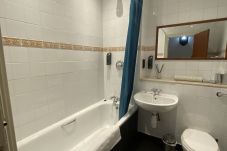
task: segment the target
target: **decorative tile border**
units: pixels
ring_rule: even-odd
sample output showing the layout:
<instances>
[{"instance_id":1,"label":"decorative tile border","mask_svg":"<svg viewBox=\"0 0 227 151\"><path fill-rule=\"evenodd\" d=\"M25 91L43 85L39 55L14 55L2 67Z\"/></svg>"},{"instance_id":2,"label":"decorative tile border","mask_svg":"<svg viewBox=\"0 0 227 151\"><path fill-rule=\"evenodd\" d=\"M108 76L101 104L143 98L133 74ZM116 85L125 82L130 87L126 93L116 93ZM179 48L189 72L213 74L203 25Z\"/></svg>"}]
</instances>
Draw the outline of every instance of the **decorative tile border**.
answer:
<instances>
[{"instance_id":1,"label":"decorative tile border","mask_svg":"<svg viewBox=\"0 0 227 151\"><path fill-rule=\"evenodd\" d=\"M141 51L155 51L155 46L142 46L141 49Z\"/></svg>"},{"instance_id":2,"label":"decorative tile border","mask_svg":"<svg viewBox=\"0 0 227 151\"><path fill-rule=\"evenodd\" d=\"M104 47L103 50L104 52L115 51L125 51L125 47ZM142 47L139 46L140 49L138 50L143 51L155 51L155 46L140 46Z\"/></svg>"},{"instance_id":3,"label":"decorative tile border","mask_svg":"<svg viewBox=\"0 0 227 151\"><path fill-rule=\"evenodd\" d=\"M65 43L61 43L44 41L37 40L23 39L8 37L2 37L3 44L4 46L21 47L39 48L58 49L72 50L89 51L98 51L105 52L120 51L124 51L125 49L125 47L95 47L91 46L77 45ZM152 46L150 47L146 46L143 46L139 48L142 51L153 51L156 49Z\"/></svg>"}]
</instances>

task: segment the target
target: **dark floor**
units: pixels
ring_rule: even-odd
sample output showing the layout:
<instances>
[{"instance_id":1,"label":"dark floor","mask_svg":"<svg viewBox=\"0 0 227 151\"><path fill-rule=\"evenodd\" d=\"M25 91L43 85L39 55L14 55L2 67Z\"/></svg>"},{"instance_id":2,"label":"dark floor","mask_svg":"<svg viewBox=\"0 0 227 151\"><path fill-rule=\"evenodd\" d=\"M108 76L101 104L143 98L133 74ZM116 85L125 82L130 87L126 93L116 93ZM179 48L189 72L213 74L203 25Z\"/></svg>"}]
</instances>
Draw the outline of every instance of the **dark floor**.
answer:
<instances>
[{"instance_id":1,"label":"dark floor","mask_svg":"<svg viewBox=\"0 0 227 151\"><path fill-rule=\"evenodd\" d=\"M141 133L138 133L136 138L134 140L130 145L130 146L129 150L132 151L163 151L164 149L163 144L161 139L158 139Z\"/></svg>"},{"instance_id":2,"label":"dark floor","mask_svg":"<svg viewBox=\"0 0 227 151\"><path fill-rule=\"evenodd\" d=\"M137 137L135 138L134 139L129 146L128 151L164 151L165 149L164 150L164 145L161 139L152 137L141 133L137 133ZM181 145L180 147L179 144L176 148L176 151L182 151Z\"/></svg>"},{"instance_id":3,"label":"dark floor","mask_svg":"<svg viewBox=\"0 0 227 151\"><path fill-rule=\"evenodd\" d=\"M141 133L140 134L137 130L138 116L138 112L137 112L131 116L120 128L121 134L121 138L120 142L110 151L165 151L164 147L165 148L163 143L161 139L157 138ZM174 151L182 151L182 149L180 145L178 145Z\"/></svg>"}]
</instances>

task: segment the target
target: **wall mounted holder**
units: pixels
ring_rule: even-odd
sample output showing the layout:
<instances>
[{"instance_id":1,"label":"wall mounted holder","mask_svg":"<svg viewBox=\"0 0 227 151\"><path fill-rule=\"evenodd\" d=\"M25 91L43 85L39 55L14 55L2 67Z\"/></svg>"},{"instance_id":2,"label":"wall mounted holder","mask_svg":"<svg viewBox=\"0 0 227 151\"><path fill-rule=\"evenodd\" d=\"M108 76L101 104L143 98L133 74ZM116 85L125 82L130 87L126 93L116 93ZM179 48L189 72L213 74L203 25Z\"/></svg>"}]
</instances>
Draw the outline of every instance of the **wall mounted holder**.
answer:
<instances>
[{"instance_id":1,"label":"wall mounted holder","mask_svg":"<svg viewBox=\"0 0 227 151\"><path fill-rule=\"evenodd\" d=\"M149 56L148 59L148 69L152 69L153 67L153 56Z\"/></svg>"},{"instance_id":2,"label":"wall mounted holder","mask_svg":"<svg viewBox=\"0 0 227 151\"><path fill-rule=\"evenodd\" d=\"M111 65L112 59L112 54L111 53L107 53L106 58L106 65Z\"/></svg>"},{"instance_id":3,"label":"wall mounted holder","mask_svg":"<svg viewBox=\"0 0 227 151\"><path fill-rule=\"evenodd\" d=\"M121 69L123 68L124 64L124 62L120 60L116 62L116 68L120 70Z\"/></svg>"},{"instance_id":4,"label":"wall mounted holder","mask_svg":"<svg viewBox=\"0 0 227 151\"><path fill-rule=\"evenodd\" d=\"M142 61L142 67L144 70L146 61L144 58Z\"/></svg>"},{"instance_id":5,"label":"wall mounted holder","mask_svg":"<svg viewBox=\"0 0 227 151\"><path fill-rule=\"evenodd\" d=\"M161 79L162 78L161 75L162 71L164 67L164 65L163 63L160 69L158 64L154 65L156 66L156 77L157 79Z\"/></svg>"}]
</instances>

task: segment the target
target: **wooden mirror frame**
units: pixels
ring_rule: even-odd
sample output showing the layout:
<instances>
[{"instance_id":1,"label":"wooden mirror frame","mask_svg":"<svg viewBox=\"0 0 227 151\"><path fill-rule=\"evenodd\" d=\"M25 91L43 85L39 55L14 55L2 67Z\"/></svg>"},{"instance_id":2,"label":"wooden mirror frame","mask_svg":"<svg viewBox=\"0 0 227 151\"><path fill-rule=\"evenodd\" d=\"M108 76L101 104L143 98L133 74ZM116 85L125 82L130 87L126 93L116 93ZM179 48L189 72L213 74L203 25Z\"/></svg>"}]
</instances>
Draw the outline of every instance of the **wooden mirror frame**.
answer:
<instances>
[{"instance_id":1,"label":"wooden mirror frame","mask_svg":"<svg viewBox=\"0 0 227 151\"><path fill-rule=\"evenodd\" d=\"M156 36L155 55L155 59L158 60L227 60L227 53L226 51L225 58L159 58L157 57L158 47L158 42L159 30L160 28L173 27L188 25L197 24L207 23L216 22L223 21L227 21L227 17L225 18L220 18L216 19L204 20L200 21L188 22L175 24L171 24L167 25L157 26L156 31ZM227 48L227 43L226 45L226 50Z\"/></svg>"}]
</instances>

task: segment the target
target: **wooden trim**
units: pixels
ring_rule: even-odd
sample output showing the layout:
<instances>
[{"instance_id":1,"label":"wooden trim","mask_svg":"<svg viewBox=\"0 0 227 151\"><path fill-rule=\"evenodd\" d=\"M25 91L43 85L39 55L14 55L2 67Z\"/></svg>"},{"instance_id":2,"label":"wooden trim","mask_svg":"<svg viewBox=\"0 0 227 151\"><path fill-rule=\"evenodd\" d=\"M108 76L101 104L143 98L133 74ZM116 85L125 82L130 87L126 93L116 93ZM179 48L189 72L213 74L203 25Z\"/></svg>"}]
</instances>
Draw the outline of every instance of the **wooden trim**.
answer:
<instances>
[{"instance_id":1,"label":"wooden trim","mask_svg":"<svg viewBox=\"0 0 227 151\"><path fill-rule=\"evenodd\" d=\"M223 21L227 20L227 17L223 18L213 19L208 20L204 20L198 21L188 22L175 24L171 24L167 25L157 26L156 31L156 39L155 54L155 59L158 60L227 60L227 58L158 58L156 54L157 54L158 48L158 38L159 30L160 28L173 27L188 25L197 24L205 23L214 22Z\"/></svg>"},{"instance_id":2,"label":"wooden trim","mask_svg":"<svg viewBox=\"0 0 227 151\"><path fill-rule=\"evenodd\" d=\"M223 21L227 20L227 17L223 18L213 19L207 20L195 21L191 22L187 22L175 24L171 24L167 25L158 26L158 28L173 27L187 25L198 24L205 23L214 22Z\"/></svg>"}]
</instances>

